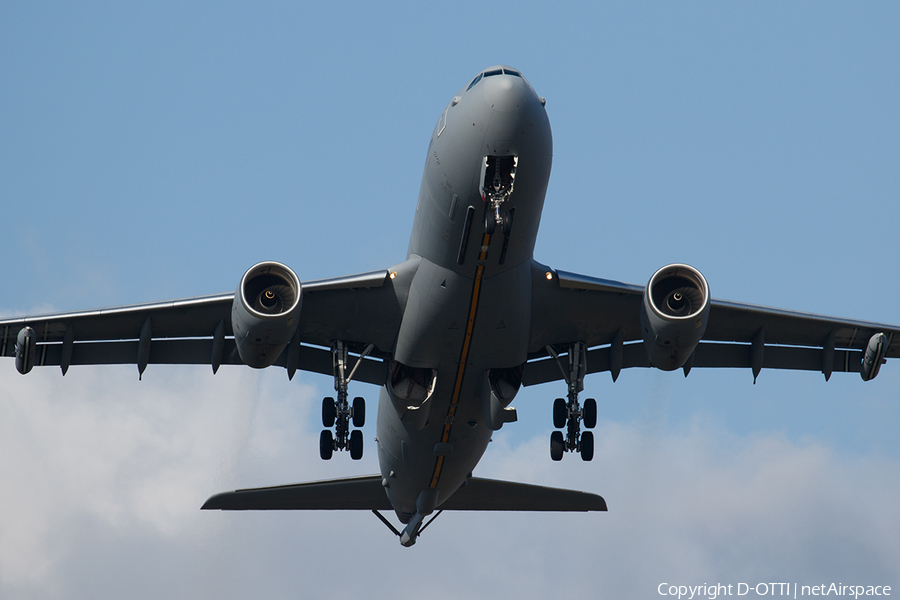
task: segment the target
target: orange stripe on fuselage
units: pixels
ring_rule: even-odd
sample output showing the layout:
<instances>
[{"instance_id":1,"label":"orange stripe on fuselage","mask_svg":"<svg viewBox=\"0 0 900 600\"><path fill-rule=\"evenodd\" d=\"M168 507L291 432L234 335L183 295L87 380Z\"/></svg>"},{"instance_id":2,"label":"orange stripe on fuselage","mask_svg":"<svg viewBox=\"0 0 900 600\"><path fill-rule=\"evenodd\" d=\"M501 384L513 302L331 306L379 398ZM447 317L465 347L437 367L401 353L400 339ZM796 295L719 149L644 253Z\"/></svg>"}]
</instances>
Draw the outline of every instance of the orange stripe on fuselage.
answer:
<instances>
[{"instance_id":1,"label":"orange stripe on fuselage","mask_svg":"<svg viewBox=\"0 0 900 600\"><path fill-rule=\"evenodd\" d=\"M490 234L484 233L481 252L479 256L479 262L474 279L467 324L453 392L442 432L441 442L445 443L449 441L456 410L458 404L474 327L484 269L484 262L487 257L487 248L490 242ZM436 460L432 478L429 487L433 488L437 486L446 456L439 456Z\"/></svg>"}]
</instances>

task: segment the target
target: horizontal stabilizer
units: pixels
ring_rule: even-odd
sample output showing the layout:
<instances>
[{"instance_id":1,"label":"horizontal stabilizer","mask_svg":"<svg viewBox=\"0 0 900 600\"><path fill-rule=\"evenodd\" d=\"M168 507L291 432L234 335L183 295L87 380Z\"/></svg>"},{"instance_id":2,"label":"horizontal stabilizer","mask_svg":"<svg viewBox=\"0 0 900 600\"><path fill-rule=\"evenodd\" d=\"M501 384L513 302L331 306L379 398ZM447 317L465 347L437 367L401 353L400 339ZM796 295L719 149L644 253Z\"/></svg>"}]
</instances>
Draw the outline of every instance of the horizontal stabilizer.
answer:
<instances>
[{"instance_id":1,"label":"horizontal stabilizer","mask_svg":"<svg viewBox=\"0 0 900 600\"><path fill-rule=\"evenodd\" d=\"M461 488L438 508L445 510L493 511L607 511L607 504L601 496L586 492L490 479L470 478L465 486Z\"/></svg>"},{"instance_id":2,"label":"horizontal stabilizer","mask_svg":"<svg viewBox=\"0 0 900 600\"><path fill-rule=\"evenodd\" d=\"M217 494L207 500L201 509L238 510L392 510L379 475L365 476L270 487L239 490ZM473 478L437 508L444 510L500 511L607 511L606 501L598 495L584 492L487 479Z\"/></svg>"},{"instance_id":3,"label":"horizontal stabilizer","mask_svg":"<svg viewBox=\"0 0 900 600\"><path fill-rule=\"evenodd\" d=\"M260 488L245 489L217 494L207 500L201 509L238 510L391 510L391 506L381 482L381 475L364 476Z\"/></svg>"}]
</instances>

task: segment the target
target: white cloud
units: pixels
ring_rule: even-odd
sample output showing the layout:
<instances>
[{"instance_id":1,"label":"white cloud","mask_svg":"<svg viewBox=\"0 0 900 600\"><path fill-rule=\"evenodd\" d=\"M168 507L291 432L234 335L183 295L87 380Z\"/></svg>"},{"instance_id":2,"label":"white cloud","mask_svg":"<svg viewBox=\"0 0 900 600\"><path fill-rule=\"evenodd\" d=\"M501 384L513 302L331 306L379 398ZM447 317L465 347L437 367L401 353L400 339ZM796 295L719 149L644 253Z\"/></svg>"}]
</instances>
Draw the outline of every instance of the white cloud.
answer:
<instances>
[{"instance_id":1,"label":"white cloud","mask_svg":"<svg viewBox=\"0 0 900 600\"><path fill-rule=\"evenodd\" d=\"M113 532L142 531L146 535L175 540L195 516L199 504L217 487L233 481L240 466L240 457L253 438L253 415L261 391L268 384L254 371L225 369L216 377L195 369L157 367L147 372L141 383L134 368L72 369L65 379L54 369L38 369L25 378L6 372L0 380L3 401L0 405L0 479L6 483L0 490L0 503L4 514L0 531L0 583L18 585L52 581L54 566L69 557L60 556L58 541L66 536L68 523L86 518ZM283 429L302 424L300 419L284 418L280 424L266 424L265 437L286 438ZM290 400L302 404L310 389L295 385Z\"/></svg>"},{"instance_id":2,"label":"white cloud","mask_svg":"<svg viewBox=\"0 0 900 600\"><path fill-rule=\"evenodd\" d=\"M820 443L795 444L778 435L741 438L699 424L686 434L659 434L655 429L606 423L597 430L597 457L590 468L570 459L560 470L548 465L544 440L485 461L499 473L516 469L541 481L571 485L572 481L607 498L611 510L576 547L594 547L591 558L575 559L575 569L590 569L624 595L642 597L653 580L700 584L715 581L809 581L862 578L868 582L893 583L900 545L894 534L900 521L890 499L900 491L900 465L896 461L872 456L850 458L838 455Z\"/></svg>"},{"instance_id":3,"label":"white cloud","mask_svg":"<svg viewBox=\"0 0 900 600\"><path fill-rule=\"evenodd\" d=\"M602 423L596 431L597 455L591 464L569 455L561 464L550 461L544 436L518 443L508 428L496 434L477 475L589 490L605 495L611 510L606 514L442 514L413 549L406 550L368 513L206 513L197 509L215 491L378 471L372 444L360 464L340 455L328 463L317 458L318 394L303 381L320 382L311 375L289 384L281 370L222 369L215 378L203 368L151 368L139 383L134 368L73 369L64 379L53 369L38 369L25 378L5 369L0 381L0 594L3 598L216 596L221 597L407 597L512 596L534 597L569 592L587 596L654 597L658 583L693 584L746 581L837 581L895 585L900 549L895 533L900 525L894 501L900 491L900 465L892 458L841 455L817 440L797 444L777 435L739 437L699 419L687 430L674 434L653 421L643 424Z\"/></svg>"}]
</instances>

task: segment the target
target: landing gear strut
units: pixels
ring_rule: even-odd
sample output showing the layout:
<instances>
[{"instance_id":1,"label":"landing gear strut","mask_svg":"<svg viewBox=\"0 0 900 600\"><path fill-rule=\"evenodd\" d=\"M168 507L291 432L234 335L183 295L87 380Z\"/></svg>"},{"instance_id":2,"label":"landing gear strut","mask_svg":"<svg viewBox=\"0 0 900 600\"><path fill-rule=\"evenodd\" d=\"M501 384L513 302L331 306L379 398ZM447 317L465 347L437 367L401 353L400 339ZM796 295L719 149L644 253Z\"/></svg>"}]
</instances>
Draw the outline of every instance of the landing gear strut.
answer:
<instances>
[{"instance_id":1,"label":"landing gear strut","mask_svg":"<svg viewBox=\"0 0 900 600\"><path fill-rule=\"evenodd\" d=\"M323 399L322 410L322 418L324 429L320 435L320 455L323 460L330 460L334 451L349 450L352 459L357 460L363 456L363 441L362 432L358 429L350 431L350 422L357 428L363 427L365 422L365 400L360 397L353 398L352 406L348 400L348 385L360 363L374 348L373 343L367 346L348 374L348 351L344 342L337 340L332 346L334 381L337 398L327 397Z\"/></svg>"},{"instance_id":2,"label":"landing gear strut","mask_svg":"<svg viewBox=\"0 0 900 600\"><path fill-rule=\"evenodd\" d=\"M484 156L484 162L482 168L482 182L481 186L482 198L487 204L485 214L485 232L490 235L494 233L496 225L500 225L504 236L508 236L511 230L512 218L509 210L503 210L502 206L507 202L513 191L518 160L517 156L490 156Z\"/></svg>"},{"instance_id":3,"label":"landing gear strut","mask_svg":"<svg viewBox=\"0 0 900 600\"><path fill-rule=\"evenodd\" d=\"M583 461L591 461L594 453L594 440L592 431L581 431L581 424L591 430L597 423L597 407L596 400L592 398L586 399L583 408L579 402L578 395L583 389L583 381L586 370L586 350L584 342L577 342L570 345L568 353L568 364L564 365L556 351L550 345L545 348L558 363L568 385L567 399L557 398L553 405L553 422L555 428L567 430L551 432L550 451L552 460L561 461L565 452L580 452Z\"/></svg>"}]
</instances>

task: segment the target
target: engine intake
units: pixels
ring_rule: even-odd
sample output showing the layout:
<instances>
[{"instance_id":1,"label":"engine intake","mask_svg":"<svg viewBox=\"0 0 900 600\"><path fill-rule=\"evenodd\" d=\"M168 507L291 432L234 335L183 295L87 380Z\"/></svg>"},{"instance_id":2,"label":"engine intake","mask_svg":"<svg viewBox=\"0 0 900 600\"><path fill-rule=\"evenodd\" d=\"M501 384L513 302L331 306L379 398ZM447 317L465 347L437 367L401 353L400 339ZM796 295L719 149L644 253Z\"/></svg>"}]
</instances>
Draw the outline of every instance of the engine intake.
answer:
<instances>
[{"instance_id":1,"label":"engine intake","mask_svg":"<svg viewBox=\"0 0 900 600\"><path fill-rule=\"evenodd\" d=\"M297 328L302 301L302 289L299 279L289 267L277 262L267 261L253 266L243 275L235 294L232 310L232 325L237 349L242 361L251 367L262 368L272 365L287 345Z\"/></svg>"},{"instance_id":2,"label":"engine intake","mask_svg":"<svg viewBox=\"0 0 900 600\"><path fill-rule=\"evenodd\" d=\"M669 371L683 367L705 332L710 308L710 296L707 282L701 273L692 267L682 264L673 264L662 267L652 276L645 289L641 309L641 325L645 347L651 364L659 369Z\"/></svg>"}]
</instances>

